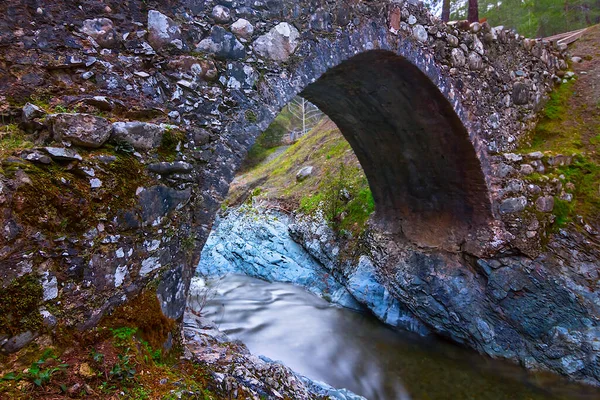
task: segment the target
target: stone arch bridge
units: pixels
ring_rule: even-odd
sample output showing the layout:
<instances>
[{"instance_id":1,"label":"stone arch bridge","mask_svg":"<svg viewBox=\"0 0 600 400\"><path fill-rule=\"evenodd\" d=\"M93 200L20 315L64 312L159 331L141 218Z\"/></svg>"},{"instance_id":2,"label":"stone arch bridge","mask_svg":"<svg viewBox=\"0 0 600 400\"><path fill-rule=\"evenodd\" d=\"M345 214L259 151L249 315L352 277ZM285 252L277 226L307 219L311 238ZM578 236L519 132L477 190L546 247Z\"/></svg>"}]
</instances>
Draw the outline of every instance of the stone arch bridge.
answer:
<instances>
[{"instance_id":1,"label":"stone arch bridge","mask_svg":"<svg viewBox=\"0 0 600 400\"><path fill-rule=\"evenodd\" d=\"M376 203L375 225L388 245L380 258L397 275L386 284L409 308L437 331L491 355L517 359L529 366L541 366L593 382L599 380L597 303L592 293L567 288L578 276L554 277L543 260L551 258L542 246L549 241L555 187L537 187L528 191L520 176L569 161L565 158L514 152L534 124L541 105L566 68L565 49L484 24L443 24L418 4L403 1L247 0L78 1L73 3L9 0L0 5L0 93L3 121L25 134L31 145L4 154L0 182L0 276L7 293L31 277L42 285L42 298L29 311L39 323L0 325L0 343L5 352L15 351L58 324L85 329L98 323L102 316L149 287L156 291L164 314L179 320L184 312L186 291L215 214L237 169L254 140L291 98L300 94L321 108L340 128L357 155L369 179ZM432 281L430 289L444 295L423 297L399 276L403 270L407 276ZM564 339L573 333L580 341ZM570 244L558 241L561 250Z\"/></svg>"}]
</instances>

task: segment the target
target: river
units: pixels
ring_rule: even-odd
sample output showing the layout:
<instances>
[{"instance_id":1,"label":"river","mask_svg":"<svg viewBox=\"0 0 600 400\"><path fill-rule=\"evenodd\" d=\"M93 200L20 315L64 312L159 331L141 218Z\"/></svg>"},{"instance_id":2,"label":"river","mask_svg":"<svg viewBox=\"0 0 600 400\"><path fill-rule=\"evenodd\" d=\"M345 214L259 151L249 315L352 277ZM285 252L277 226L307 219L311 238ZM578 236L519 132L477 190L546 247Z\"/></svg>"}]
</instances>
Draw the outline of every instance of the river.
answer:
<instances>
[{"instance_id":1,"label":"river","mask_svg":"<svg viewBox=\"0 0 600 400\"><path fill-rule=\"evenodd\" d=\"M219 280L210 281L211 295L202 313L209 317L231 338L243 341L253 353L280 361L300 374L339 388L346 388L371 400L451 400L481 400L596 399L600 398L600 392L595 389L568 383L555 375L546 373L533 373L511 363L491 359L438 338L427 338L391 329L367 313L360 313L336 306L294 285L283 283L270 283L242 275L231 275Z\"/></svg>"}]
</instances>

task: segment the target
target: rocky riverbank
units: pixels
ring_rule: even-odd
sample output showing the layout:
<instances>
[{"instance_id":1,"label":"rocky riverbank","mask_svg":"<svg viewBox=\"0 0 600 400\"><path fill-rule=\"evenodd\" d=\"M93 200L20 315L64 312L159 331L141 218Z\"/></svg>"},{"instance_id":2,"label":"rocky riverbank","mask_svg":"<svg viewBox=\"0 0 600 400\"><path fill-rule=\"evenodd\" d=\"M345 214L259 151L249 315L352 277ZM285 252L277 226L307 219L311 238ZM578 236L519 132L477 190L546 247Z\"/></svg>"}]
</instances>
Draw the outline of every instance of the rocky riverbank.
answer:
<instances>
[{"instance_id":1,"label":"rocky riverbank","mask_svg":"<svg viewBox=\"0 0 600 400\"><path fill-rule=\"evenodd\" d=\"M200 305L208 289L204 285L202 279L195 278L191 283L189 300L190 306L185 313L184 324L184 338L186 353L186 357L207 366L211 371L211 375L224 393L228 393L234 398L244 398L248 396L255 398L309 400L317 399L362 400L367 400L345 389L336 389L322 382L315 381L294 372L288 367L264 357L251 354L244 344L230 340L224 333L220 331L215 323L206 318L202 317L198 308L194 309L194 305Z\"/></svg>"}]
</instances>

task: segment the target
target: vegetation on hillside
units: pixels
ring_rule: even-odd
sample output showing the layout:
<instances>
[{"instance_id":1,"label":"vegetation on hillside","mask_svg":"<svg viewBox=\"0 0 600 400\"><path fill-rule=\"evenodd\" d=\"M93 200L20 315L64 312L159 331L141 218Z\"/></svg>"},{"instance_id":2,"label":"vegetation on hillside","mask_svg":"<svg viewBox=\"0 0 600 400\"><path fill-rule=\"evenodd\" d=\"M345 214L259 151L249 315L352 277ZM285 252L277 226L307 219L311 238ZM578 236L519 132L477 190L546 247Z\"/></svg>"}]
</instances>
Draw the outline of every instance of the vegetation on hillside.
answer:
<instances>
[{"instance_id":1,"label":"vegetation on hillside","mask_svg":"<svg viewBox=\"0 0 600 400\"><path fill-rule=\"evenodd\" d=\"M574 199L570 202L559 198L555 199L555 212L558 227L580 216L586 221L598 224L600 220L600 136L600 90L595 82L600 70L600 60L595 60L600 52L600 27L596 26L590 29L582 39L574 45L571 51L576 55L580 55L583 59L582 64L573 64L574 72L579 72L578 79L569 81L558 86L551 95L542 113L541 118L527 143L521 149L523 153L538 151L546 153L573 156L573 160L570 165L558 167L552 174L533 174L528 179L532 181L558 178L564 186L569 186Z\"/></svg>"},{"instance_id":2,"label":"vegetation on hillside","mask_svg":"<svg viewBox=\"0 0 600 400\"><path fill-rule=\"evenodd\" d=\"M309 214L321 211L326 219L337 232L359 234L364 228L367 220L374 210L373 198L365 175L349 144L343 137L333 122L325 118L307 134L301 138L286 151L274 159L259 165L237 178L232 185L227 203L231 205L236 205L249 199L263 200L274 204L289 211L297 210ZM305 179L298 182L296 175L301 168L312 165L314 171Z\"/></svg>"},{"instance_id":3,"label":"vegetation on hillside","mask_svg":"<svg viewBox=\"0 0 600 400\"><path fill-rule=\"evenodd\" d=\"M322 119L323 114L316 106L301 97L297 96L285 107L284 107L271 124L257 139L253 146L250 150L241 168L241 171L247 171L262 162L275 152L276 148L288 143L293 142L304 135L314 127Z\"/></svg>"},{"instance_id":4,"label":"vegetation on hillside","mask_svg":"<svg viewBox=\"0 0 600 400\"><path fill-rule=\"evenodd\" d=\"M167 353L163 348L171 333L175 333L175 322L163 316L155 293L150 289L131 302L119 307L110 317L105 317L97 327L86 331L79 331L60 326L56 328L62 333L59 341L50 346L41 338L18 353L0 358L0 399L57 399L80 398L111 399L170 399L191 398L204 400L225 398L218 391L207 367L193 362L180 359L182 351L176 347ZM8 366L4 371L2 365Z\"/></svg>"}]
</instances>

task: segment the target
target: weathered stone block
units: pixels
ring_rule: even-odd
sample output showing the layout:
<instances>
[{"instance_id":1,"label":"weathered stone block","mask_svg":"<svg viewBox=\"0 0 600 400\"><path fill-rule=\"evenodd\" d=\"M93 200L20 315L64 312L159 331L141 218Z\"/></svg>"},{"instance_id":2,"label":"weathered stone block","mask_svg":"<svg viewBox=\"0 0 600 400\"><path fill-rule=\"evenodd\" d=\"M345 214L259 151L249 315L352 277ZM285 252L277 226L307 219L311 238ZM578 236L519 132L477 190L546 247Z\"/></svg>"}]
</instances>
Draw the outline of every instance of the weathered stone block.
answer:
<instances>
[{"instance_id":1,"label":"weathered stone block","mask_svg":"<svg viewBox=\"0 0 600 400\"><path fill-rule=\"evenodd\" d=\"M77 146L92 148L97 148L102 146L109 138L112 130L110 124L106 119L92 115L75 113L73 114L63 113L51 115L50 118L54 135L54 139L60 142L69 142Z\"/></svg>"},{"instance_id":2,"label":"weathered stone block","mask_svg":"<svg viewBox=\"0 0 600 400\"><path fill-rule=\"evenodd\" d=\"M132 145L136 150L143 151L150 150L159 146L161 142L164 130L161 126L155 124L136 121L131 122L116 122L112 124L113 131L111 138L112 142L124 141Z\"/></svg>"}]
</instances>

